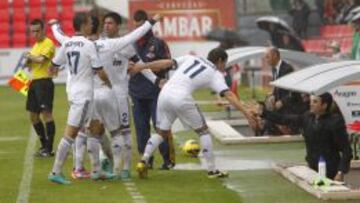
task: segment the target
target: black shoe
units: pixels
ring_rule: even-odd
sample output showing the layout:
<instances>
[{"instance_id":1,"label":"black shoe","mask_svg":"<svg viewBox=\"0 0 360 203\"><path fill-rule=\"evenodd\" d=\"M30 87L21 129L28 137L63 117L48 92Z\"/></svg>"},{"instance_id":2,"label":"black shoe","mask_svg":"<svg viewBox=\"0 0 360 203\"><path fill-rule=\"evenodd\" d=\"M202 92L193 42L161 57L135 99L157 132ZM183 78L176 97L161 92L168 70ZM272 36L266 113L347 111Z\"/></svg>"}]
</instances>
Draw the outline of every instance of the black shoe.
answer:
<instances>
[{"instance_id":1,"label":"black shoe","mask_svg":"<svg viewBox=\"0 0 360 203\"><path fill-rule=\"evenodd\" d=\"M147 169L148 169L152 170L153 168L153 164L147 163L149 164L146 164Z\"/></svg>"},{"instance_id":2,"label":"black shoe","mask_svg":"<svg viewBox=\"0 0 360 203\"><path fill-rule=\"evenodd\" d=\"M39 148L39 150L38 151L34 153L34 156L38 157L47 150L44 148Z\"/></svg>"},{"instance_id":3,"label":"black shoe","mask_svg":"<svg viewBox=\"0 0 360 203\"><path fill-rule=\"evenodd\" d=\"M54 157L55 155L55 153L53 152L51 152L49 153L50 157Z\"/></svg>"},{"instance_id":4,"label":"black shoe","mask_svg":"<svg viewBox=\"0 0 360 203\"><path fill-rule=\"evenodd\" d=\"M36 153L35 156L41 158L45 158L54 156L54 153L50 153L46 150L42 150L44 151L38 152Z\"/></svg>"},{"instance_id":5,"label":"black shoe","mask_svg":"<svg viewBox=\"0 0 360 203\"><path fill-rule=\"evenodd\" d=\"M229 175L228 173L223 171L216 170L214 171L209 171L208 174L208 178L212 179L215 178L225 178L229 176Z\"/></svg>"},{"instance_id":6,"label":"black shoe","mask_svg":"<svg viewBox=\"0 0 360 203\"><path fill-rule=\"evenodd\" d=\"M162 164L162 167L161 165L160 170L169 170L174 168L175 167L175 163L169 162L171 163L166 163Z\"/></svg>"}]
</instances>

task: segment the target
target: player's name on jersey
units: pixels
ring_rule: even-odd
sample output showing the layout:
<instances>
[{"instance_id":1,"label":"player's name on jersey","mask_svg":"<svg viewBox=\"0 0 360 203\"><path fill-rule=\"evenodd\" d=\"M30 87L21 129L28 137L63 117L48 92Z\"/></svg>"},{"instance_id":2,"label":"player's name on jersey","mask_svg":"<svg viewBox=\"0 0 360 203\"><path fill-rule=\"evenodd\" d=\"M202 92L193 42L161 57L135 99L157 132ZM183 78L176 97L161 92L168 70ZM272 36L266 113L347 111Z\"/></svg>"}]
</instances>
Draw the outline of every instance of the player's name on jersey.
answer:
<instances>
[{"instance_id":1,"label":"player's name on jersey","mask_svg":"<svg viewBox=\"0 0 360 203\"><path fill-rule=\"evenodd\" d=\"M66 43L65 42L65 47L83 47L84 46L84 42L80 41L70 41Z\"/></svg>"}]
</instances>

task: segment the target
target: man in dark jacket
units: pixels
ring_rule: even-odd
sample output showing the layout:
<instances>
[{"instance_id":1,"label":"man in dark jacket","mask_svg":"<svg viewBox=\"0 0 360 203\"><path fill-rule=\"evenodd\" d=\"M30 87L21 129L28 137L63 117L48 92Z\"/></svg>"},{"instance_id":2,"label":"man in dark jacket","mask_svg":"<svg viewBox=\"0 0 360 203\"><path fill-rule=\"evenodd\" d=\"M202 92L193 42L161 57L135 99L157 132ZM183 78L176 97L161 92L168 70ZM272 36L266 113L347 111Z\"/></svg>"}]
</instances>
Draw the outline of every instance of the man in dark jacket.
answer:
<instances>
[{"instance_id":1,"label":"man in dark jacket","mask_svg":"<svg viewBox=\"0 0 360 203\"><path fill-rule=\"evenodd\" d=\"M333 101L332 95L328 93L324 93L323 95L317 96L312 95L310 101L310 111L304 113L300 115L285 115L265 110L261 106L259 109L259 115L276 123L281 124L288 124L295 123L302 128L306 147L306 156L305 158L310 168L317 171L318 169L318 163L321 156L326 160L326 177L339 181L343 181L345 173L349 171L352 154L348 136L343 118L338 114L329 112Z\"/></svg>"},{"instance_id":2,"label":"man in dark jacket","mask_svg":"<svg viewBox=\"0 0 360 203\"><path fill-rule=\"evenodd\" d=\"M303 113L298 111L297 107L301 105L302 101L300 94L296 93L283 89L275 87L272 93L269 98L271 105L271 109L277 112L282 113ZM265 57L266 63L271 67L273 79L273 81L294 71L294 68L289 64L283 60L281 60L281 56L279 50L271 46L266 53ZM280 129L271 122L266 120L262 135L263 134L275 135L286 134L297 134L297 126L290 126L290 129L286 133ZM281 129L285 129L284 127Z\"/></svg>"},{"instance_id":3,"label":"man in dark jacket","mask_svg":"<svg viewBox=\"0 0 360 203\"><path fill-rule=\"evenodd\" d=\"M306 38L307 36L308 16L309 18L310 13L310 9L307 3L303 0L294 0L289 14L293 16L293 27L298 36L302 38Z\"/></svg>"},{"instance_id":4,"label":"man in dark jacket","mask_svg":"<svg viewBox=\"0 0 360 203\"><path fill-rule=\"evenodd\" d=\"M157 81L155 85L148 80L141 74L136 74L131 77L129 83L129 92L134 105L133 108L134 120L137 138L138 150L140 154L143 154L147 142L150 137L150 119L151 117L154 127L156 123L156 112L158 95L160 91L158 85L160 80L166 78L168 70L155 73L158 77ZM135 45L136 51L143 62L150 62L155 60L171 58L167 44L162 40L154 36L153 32L149 31L144 37L137 41ZM161 168L164 169L168 169L173 167L175 163L174 152L171 135L168 140L162 143L159 148L161 154L164 162ZM133 15L135 26L141 26L148 18L147 13L142 10L138 10ZM149 162L152 168L153 159L151 158Z\"/></svg>"}]
</instances>

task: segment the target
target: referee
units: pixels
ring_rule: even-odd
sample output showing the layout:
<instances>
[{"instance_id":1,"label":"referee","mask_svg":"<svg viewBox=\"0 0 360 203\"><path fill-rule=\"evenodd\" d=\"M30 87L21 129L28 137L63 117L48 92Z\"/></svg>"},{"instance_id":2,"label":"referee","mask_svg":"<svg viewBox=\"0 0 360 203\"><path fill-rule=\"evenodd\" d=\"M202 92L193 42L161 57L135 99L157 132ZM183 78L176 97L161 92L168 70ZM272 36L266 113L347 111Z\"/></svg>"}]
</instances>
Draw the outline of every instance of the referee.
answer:
<instances>
[{"instance_id":1,"label":"referee","mask_svg":"<svg viewBox=\"0 0 360 203\"><path fill-rule=\"evenodd\" d=\"M41 144L40 149L36 152L35 156L42 157L54 156L52 151L55 132L55 125L52 114L54 91L54 84L51 77L47 71L51 64L51 60L54 56L55 52L55 46L51 39L47 38L45 35L44 23L38 19L34 19L30 25L31 36L35 38L36 42L33 46L30 52L26 53L27 65L31 73L32 81L29 88L26 104L26 109L30 115L30 120L40 140ZM41 113L42 119L39 117Z\"/></svg>"}]
</instances>

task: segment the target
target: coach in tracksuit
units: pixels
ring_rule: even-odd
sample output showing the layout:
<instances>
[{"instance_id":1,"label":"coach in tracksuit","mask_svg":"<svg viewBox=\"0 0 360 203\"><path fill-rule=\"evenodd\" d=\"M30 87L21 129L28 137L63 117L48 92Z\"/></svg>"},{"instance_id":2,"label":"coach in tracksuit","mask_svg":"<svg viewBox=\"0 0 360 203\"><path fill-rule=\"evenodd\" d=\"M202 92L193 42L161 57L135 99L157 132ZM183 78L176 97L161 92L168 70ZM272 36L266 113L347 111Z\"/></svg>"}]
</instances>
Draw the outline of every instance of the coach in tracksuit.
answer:
<instances>
[{"instance_id":1,"label":"coach in tracksuit","mask_svg":"<svg viewBox=\"0 0 360 203\"><path fill-rule=\"evenodd\" d=\"M138 150L139 154L143 154L147 142L150 137L150 118L151 118L155 129L156 117L156 112L158 95L160 91L160 89L158 85L160 80L166 78L168 70L155 73L158 77L157 81L155 85L152 83L141 74L136 74L131 76L129 84L129 92L133 102L133 110L136 133L137 138ZM160 59L171 58L167 44L162 40L154 36L152 31L149 31L144 37L137 41L135 45L136 51L143 62L149 62ZM161 168L164 169L168 169L173 167L175 163L175 159L174 150L171 137L167 141L158 146L164 162ZM142 25L148 18L147 14L144 10L139 10L134 13L133 19L136 27ZM152 157L149 162L150 167L152 167L153 159Z\"/></svg>"}]
</instances>

